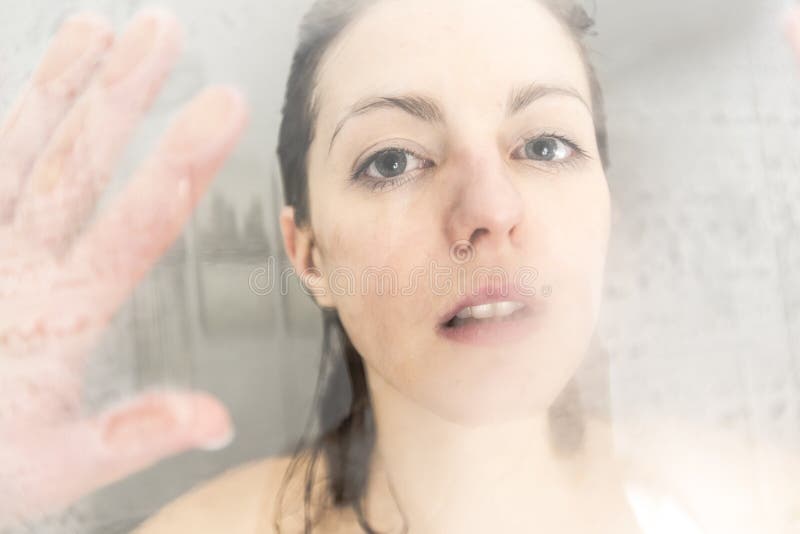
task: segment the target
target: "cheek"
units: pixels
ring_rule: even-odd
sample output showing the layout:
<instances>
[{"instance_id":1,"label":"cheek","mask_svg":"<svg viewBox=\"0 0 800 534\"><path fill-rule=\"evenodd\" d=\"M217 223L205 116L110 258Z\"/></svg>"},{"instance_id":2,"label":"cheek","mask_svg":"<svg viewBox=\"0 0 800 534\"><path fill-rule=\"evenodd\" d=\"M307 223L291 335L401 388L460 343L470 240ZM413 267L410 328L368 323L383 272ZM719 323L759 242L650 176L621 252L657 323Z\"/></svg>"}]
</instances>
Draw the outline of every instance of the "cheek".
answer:
<instances>
[{"instance_id":1,"label":"cheek","mask_svg":"<svg viewBox=\"0 0 800 534\"><path fill-rule=\"evenodd\" d=\"M428 298L424 278L420 280L414 275L414 267L421 264L421 259L416 256L420 252L419 234L409 229L395 228L386 221L372 219L369 224L350 224L342 220L328 230L326 242L331 244L325 254L325 268L334 302L355 346L370 364L382 366L391 365L391 352L401 346L409 350L417 337L408 334L420 327L420 306Z\"/></svg>"},{"instance_id":2,"label":"cheek","mask_svg":"<svg viewBox=\"0 0 800 534\"><path fill-rule=\"evenodd\" d=\"M582 256L586 268L582 273L592 293L595 308L599 306L599 298L602 286L608 247L610 228L610 197L606 181L604 177L595 181L596 185L592 194L581 199L580 213L584 214L579 220L576 243L581 243L585 252Z\"/></svg>"},{"instance_id":3,"label":"cheek","mask_svg":"<svg viewBox=\"0 0 800 534\"><path fill-rule=\"evenodd\" d=\"M592 329L599 312L609 235L610 215L610 206L608 190L604 175L585 182L579 191L570 192L570 202L565 205L564 214L560 218L561 228L556 239L558 254L557 260L553 266L558 272L552 273L558 280L557 287L553 287L553 299L562 300L563 308L579 323L575 328Z\"/></svg>"}]
</instances>

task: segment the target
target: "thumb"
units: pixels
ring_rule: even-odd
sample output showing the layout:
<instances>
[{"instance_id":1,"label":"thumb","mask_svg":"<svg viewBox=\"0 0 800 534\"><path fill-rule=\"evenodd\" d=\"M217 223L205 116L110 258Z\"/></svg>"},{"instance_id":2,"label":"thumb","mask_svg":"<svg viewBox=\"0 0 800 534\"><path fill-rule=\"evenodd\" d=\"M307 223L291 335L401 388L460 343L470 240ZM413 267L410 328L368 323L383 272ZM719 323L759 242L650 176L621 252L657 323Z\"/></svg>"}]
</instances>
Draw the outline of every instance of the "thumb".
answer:
<instances>
[{"instance_id":1,"label":"thumb","mask_svg":"<svg viewBox=\"0 0 800 534\"><path fill-rule=\"evenodd\" d=\"M114 406L97 417L59 425L16 432L5 438L0 450L0 531L9 520L34 519L41 515L58 511L98 489L142 470L167 457L192 448L215 450L230 444L234 435L230 417L221 402L206 393L163 390L153 390Z\"/></svg>"},{"instance_id":2,"label":"thumb","mask_svg":"<svg viewBox=\"0 0 800 534\"><path fill-rule=\"evenodd\" d=\"M223 448L233 440L234 433L229 414L221 402L208 394L200 392L182 392L174 390L153 390L109 409L94 420L87 423L88 431L97 433L97 441L101 447L100 473L114 480L140 470L165 457L192 448L215 450Z\"/></svg>"}]
</instances>

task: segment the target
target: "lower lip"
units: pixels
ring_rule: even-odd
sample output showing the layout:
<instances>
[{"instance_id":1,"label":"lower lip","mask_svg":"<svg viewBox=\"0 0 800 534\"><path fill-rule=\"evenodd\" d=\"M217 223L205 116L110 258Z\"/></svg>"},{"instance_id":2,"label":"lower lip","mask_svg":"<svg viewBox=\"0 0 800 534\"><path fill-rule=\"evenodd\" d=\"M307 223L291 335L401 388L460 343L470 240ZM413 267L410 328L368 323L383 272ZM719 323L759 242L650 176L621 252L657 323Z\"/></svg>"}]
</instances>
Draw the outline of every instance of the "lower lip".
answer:
<instances>
[{"instance_id":1,"label":"lower lip","mask_svg":"<svg viewBox=\"0 0 800 534\"><path fill-rule=\"evenodd\" d=\"M438 328L439 335L454 342L470 345L489 346L514 343L528 336L535 331L542 320L543 311L542 307L533 308L528 306L498 321L476 321L455 327L446 327L442 324Z\"/></svg>"}]
</instances>

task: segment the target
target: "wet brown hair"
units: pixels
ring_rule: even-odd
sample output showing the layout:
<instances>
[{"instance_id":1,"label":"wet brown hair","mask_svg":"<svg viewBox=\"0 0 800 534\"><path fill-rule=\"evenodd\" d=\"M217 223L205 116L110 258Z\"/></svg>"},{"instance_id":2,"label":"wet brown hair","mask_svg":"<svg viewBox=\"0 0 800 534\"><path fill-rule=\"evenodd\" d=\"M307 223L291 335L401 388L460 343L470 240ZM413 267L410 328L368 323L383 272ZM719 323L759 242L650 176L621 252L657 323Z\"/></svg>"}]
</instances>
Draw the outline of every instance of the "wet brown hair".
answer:
<instances>
[{"instance_id":1,"label":"wet brown hair","mask_svg":"<svg viewBox=\"0 0 800 534\"><path fill-rule=\"evenodd\" d=\"M349 382L350 397L348 414L314 438L309 437L310 422L298 443L277 497L274 527L280 533L284 500L288 486L299 470L303 469L302 488L304 533L309 534L328 509L352 508L362 529L368 533L376 533L364 516L361 502L369 474L368 470L375 439L374 424L362 357L354 347L334 308L321 308L323 323L322 357L319 377L313 403L318 409L317 416L324 426L335 414L335 407L342 397L343 382ZM295 207L295 225L303 227L309 226L308 151L314 137L318 108L315 98L316 79L322 58L331 45L354 20L379 0L317 0L301 21L299 40L287 83L277 150L279 160L285 204ZM590 87L596 140L604 170L610 166L603 97L598 78L590 60L585 39L594 25L593 19L573 0L535 0L544 5L570 33L582 57ZM549 411L551 436L554 449L561 454L573 454L580 450L583 442L584 424L578 387L573 380L569 382ZM321 456L326 462L326 475L321 493L316 491L318 466Z\"/></svg>"}]
</instances>

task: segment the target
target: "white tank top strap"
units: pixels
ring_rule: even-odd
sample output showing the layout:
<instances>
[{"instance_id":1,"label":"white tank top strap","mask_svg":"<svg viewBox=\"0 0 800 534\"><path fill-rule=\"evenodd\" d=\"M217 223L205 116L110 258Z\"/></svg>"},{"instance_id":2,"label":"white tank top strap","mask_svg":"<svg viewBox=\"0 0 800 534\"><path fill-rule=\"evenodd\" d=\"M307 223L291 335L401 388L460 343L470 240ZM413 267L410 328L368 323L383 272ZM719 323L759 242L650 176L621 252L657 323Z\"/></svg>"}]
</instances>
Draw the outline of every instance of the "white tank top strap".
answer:
<instances>
[{"instance_id":1,"label":"white tank top strap","mask_svg":"<svg viewBox=\"0 0 800 534\"><path fill-rule=\"evenodd\" d=\"M707 534L683 507L682 507L671 497L652 491L643 485L633 482L628 482L625 487L625 491L638 523L644 534Z\"/></svg>"}]
</instances>

